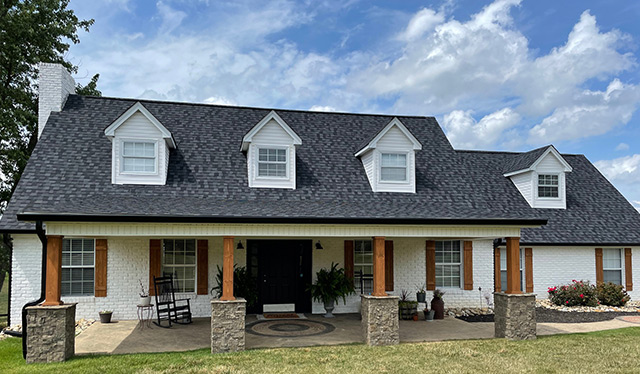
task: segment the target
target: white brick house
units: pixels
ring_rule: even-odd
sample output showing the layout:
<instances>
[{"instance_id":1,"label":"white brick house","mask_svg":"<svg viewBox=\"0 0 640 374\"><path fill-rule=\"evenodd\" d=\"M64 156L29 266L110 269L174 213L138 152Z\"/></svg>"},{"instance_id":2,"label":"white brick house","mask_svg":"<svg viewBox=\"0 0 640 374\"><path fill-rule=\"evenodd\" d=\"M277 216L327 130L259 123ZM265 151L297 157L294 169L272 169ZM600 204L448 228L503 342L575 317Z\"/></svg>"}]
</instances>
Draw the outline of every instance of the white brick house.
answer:
<instances>
[{"instance_id":1,"label":"white brick house","mask_svg":"<svg viewBox=\"0 0 640 374\"><path fill-rule=\"evenodd\" d=\"M259 312L263 304L294 304L298 312L323 313L323 305L312 301L306 289L318 270L339 262L353 278L359 292L399 294L406 289L414 299L417 285L444 288L447 307L478 307L491 292L505 288L506 250L521 251L520 265L522 290L545 298L547 287L577 279L620 282L634 299L640 297L640 215L582 155L561 155L552 145L525 153L454 151L433 117L393 116L311 112L74 96L72 79L62 67L44 64L41 68L39 142L0 223L0 230L12 236L11 323L19 323L24 303L41 298L42 254L56 266L46 269L45 303L77 302L77 317L95 318L99 310L113 310L117 319L135 319L140 280L149 288L154 275L173 273L183 296L190 299L194 316L209 316L211 293L224 252L253 273L260 298L252 310ZM336 313L359 312L360 299L356 294L336 306ZM512 293L521 289L512 279Z\"/></svg>"}]
</instances>

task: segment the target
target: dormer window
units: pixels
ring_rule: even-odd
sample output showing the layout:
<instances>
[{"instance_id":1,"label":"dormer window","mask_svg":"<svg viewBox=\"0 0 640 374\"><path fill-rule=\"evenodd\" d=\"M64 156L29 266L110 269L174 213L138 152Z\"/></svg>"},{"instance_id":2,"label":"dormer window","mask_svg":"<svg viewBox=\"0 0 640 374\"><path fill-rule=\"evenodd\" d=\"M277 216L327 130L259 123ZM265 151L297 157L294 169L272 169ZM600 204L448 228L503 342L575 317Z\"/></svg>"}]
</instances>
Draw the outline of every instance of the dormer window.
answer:
<instances>
[{"instance_id":1,"label":"dormer window","mask_svg":"<svg viewBox=\"0 0 640 374\"><path fill-rule=\"evenodd\" d=\"M264 177L287 178L287 149L267 148L258 148L258 177Z\"/></svg>"},{"instance_id":2,"label":"dormer window","mask_svg":"<svg viewBox=\"0 0 640 374\"><path fill-rule=\"evenodd\" d=\"M559 175L538 174L538 198L559 198Z\"/></svg>"},{"instance_id":3,"label":"dormer window","mask_svg":"<svg viewBox=\"0 0 640 374\"><path fill-rule=\"evenodd\" d=\"M155 173L156 171L157 160L156 155L156 142L128 141L123 141L122 152L122 172L137 173Z\"/></svg>"},{"instance_id":4,"label":"dormer window","mask_svg":"<svg viewBox=\"0 0 640 374\"><path fill-rule=\"evenodd\" d=\"M384 182L407 182L407 154L393 153L381 153L380 180Z\"/></svg>"}]
</instances>

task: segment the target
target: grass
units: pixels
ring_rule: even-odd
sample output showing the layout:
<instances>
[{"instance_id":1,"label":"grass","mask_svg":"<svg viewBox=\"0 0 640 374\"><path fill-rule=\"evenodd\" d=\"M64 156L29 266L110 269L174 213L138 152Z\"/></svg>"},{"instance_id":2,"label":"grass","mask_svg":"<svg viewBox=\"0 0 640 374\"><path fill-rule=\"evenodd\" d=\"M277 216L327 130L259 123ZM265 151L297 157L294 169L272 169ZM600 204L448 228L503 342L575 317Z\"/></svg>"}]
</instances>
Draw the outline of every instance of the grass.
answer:
<instances>
[{"instance_id":1,"label":"grass","mask_svg":"<svg viewBox=\"0 0 640 374\"><path fill-rule=\"evenodd\" d=\"M8 303L9 275L7 274L5 278L4 284L0 290L0 314L8 313ZM7 317L0 317L0 329L7 326Z\"/></svg>"},{"instance_id":2,"label":"grass","mask_svg":"<svg viewBox=\"0 0 640 374\"><path fill-rule=\"evenodd\" d=\"M351 345L305 348L288 348L255 350L236 353L211 355L207 349L180 353L81 356L64 363L26 365L21 356L21 341L15 337L0 342L0 363L3 373L28 373L63 372L88 373L258 373L262 374L277 373L399 373L422 372L460 373L515 372L548 373L562 372L581 373L626 373L637 372L640 359L640 326L625 329L604 331L592 333L542 337L537 340L516 342L500 339L411 344L383 347L369 347L362 345Z\"/></svg>"}]
</instances>

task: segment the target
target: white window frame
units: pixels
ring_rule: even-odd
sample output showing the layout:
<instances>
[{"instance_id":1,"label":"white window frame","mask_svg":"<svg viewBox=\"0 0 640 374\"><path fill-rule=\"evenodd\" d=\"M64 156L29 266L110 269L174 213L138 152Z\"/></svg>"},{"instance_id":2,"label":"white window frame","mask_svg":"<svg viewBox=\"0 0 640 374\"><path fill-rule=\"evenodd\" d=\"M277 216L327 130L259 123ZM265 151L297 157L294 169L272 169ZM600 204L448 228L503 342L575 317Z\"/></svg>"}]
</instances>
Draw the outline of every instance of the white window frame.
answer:
<instances>
[{"instance_id":1,"label":"white window frame","mask_svg":"<svg viewBox=\"0 0 640 374\"><path fill-rule=\"evenodd\" d=\"M507 278L506 274L507 268L507 260L506 262L507 255L506 248L500 248L500 265L501 281L501 290L502 292L506 291L506 283L505 282ZM520 271L520 282L521 288L520 290L524 292L525 288L526 277L525 272L525 252L523 248L519 248L520 254L519 265ZM502 285L505 284L503 289Z\"/></svg>"},{"instance_id":2,"label":"white window frame","mask_svg":"<svg viewBox=\"0 0 640 374\"><path fill-rule=\"evenodd\" d=\"M285 146L275 146L259 145L254 149L256 150L255 157L255 179L264 180L289 180L290 160L289 147ZM260 176L259 167L260 163L271 164L285 164L285 176ZM260 161L260 149L269 150L284 150L286 159L284 162L274 161Z\"/></svg>"},{"instance_id":3,"label":"white window frame","mask_svg":"<svg viewBox=\"0 0 640 374\"><path fill-rule=\"evenodd\" d=\"M437 280L437 274L436 277L436 287L446 289L457 289L462 288L462 284L464 280L464 263L463 265L464 257L463 259L464 254L463 241L459 240L436 240L436 253L437 249L438 242L459 242L460 262L450 262L446 263L442 262L438 262L436 261L434 270L439 266L459 266L459 281L457 286L444 286L438 285Z\"/></svg>"},{"instance_id":4,"label":"white window frame","mask_svg":"<svg viewBox=\"0 0 640 374\"><path fill-rule=\"evenodd\" d=\"M608 271L619 271L620 275L620 281L619 285L625 286L624 281L625 283L624 272L624 260L625 262L624 252L622 248L603 248L603 279L604 277L604 273ZM605 259L607 251L618 251L619 255L620 263L619 267L615 268L609 268L605 267L606 262Z\"/></svg>"},{"instance_id":5,"label":"white window frame","mask_svg":"<svg viewBox=\"0 0 640 374\"><path fill-rule=\"evenodd\" d=\"M561 191L560 187L561 181L561 177L559 173L536 173L536 187L535 191L537 199L546 200L557 200L561 199ZM540 196L539 187L556 187L558 195L557 197L550 197ZM540 184L540 176L556 176L558 184L556 185L552 185Z\"/></svg>"},{"instance_id":6,"label":"white window frame","mask_svg":"<svg viewBox=\"0 0 640 374\"><path fill-rule=\"evenodd\" d=\"M90 293L75 294L71 293L67 294L61 294L61 297L72 297L70 298L79 297L89 297L95 295L95 254L96 252L95 239L91 238L66 237L62 238L63 242L66 240L70 241L75 240L89 240L93 241L93 265L71 265L71 258L69 265L61 265L61 269L93 269L94 274L93 279L93 291ZM75 282L69 281L61 281L61 283L67 283L72 284ZM64 243L63 246L64 249Z\"/></svg>"},{"instance_id":7,"label":"white window frame","mask_svg":"<svg viewBox=\"0 0 640 374\"><path fill-rule=\"evenodd\" d=\"M356 267L369 266L373 267L373 241L364 239L355 239L354 242L353 256L354 262L354 286L357 292L360 290L360 278L356 276ZM358 242L369 242L371 250L371 263L361 262L356 262L356 258L357 248ZM363 289L364 294L371 294L373 291L373 270L372 273L370 276L366 276L365 277L363 273L363 278L365 281L365 285ZM366 285L366 281L369 280L371 284L370 290Z\"/></svg>"},{"instance_id":8,"label":"white window frame","mask_svg":"<svg viewBox=\"0 0 640 374\"><path fill-rule=\"evenodd\" d=\"M158 141L153 139L131 138L121 138L120 141L120 150L118 156L120 160L120 174L125 175L159 175L159 156ZM150 159L153 157L141 156L124 156L125 143L139 143L154 144L154 172L138 171L124 171L124 158L139 158Z\"/></svg>"},{"instance_id":9,"label":"white window frame","mask_svg":"<svg viewBox=\"0 0 640 374\"><path fill-rule=\"evenodd\" d=\"M378 183L385 184L410 184L410 177L409 172L411 161L410 157L411 152L396 151L390 150L379 150L378 175ZM384 154L397 155L405 155L405 180L401 181L385 180L382 179L382 159ZM398 166L393 168L399 168Z\"/></svg>"},{"instance_id":10,"label":"white window frame","mask_svg":"<svg viewBox=\"0 0 640 374\"><path fill-rule=\"evenodd\" d=\"M198 256L197 239L187 238L164 238L162 241L161 264L161 271L164 277L165 271L165 266L176 268L176 267L180 267L184 268L189 267L194 267L194 287L193 291L184 291L181 289L176 289L175 292L182 294L194 294L197 292L198 270L197 266L198 264ZM195 260L194 264L165 264L165 241L169 240L173 241L175 250L175 240L185 240L185 251L186 249L186 242L190 240L194 240L194 249L195 253L194 256ZM175 286L178 280L174 275L173 281Z\"/></svg>"}]
</instances>

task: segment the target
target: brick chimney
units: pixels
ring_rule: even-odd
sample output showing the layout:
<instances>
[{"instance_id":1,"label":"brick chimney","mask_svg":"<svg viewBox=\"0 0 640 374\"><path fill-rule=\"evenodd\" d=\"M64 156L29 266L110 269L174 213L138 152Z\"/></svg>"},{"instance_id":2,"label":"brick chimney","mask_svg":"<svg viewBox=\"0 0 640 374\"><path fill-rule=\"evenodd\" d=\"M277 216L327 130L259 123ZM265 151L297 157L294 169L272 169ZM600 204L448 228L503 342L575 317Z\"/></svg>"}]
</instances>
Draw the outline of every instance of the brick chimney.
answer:
<instances>
[{"instance_id":1,"label":"brick chimney","mask_svg":"<svg viewBox=\"0 0 640 374\"><path fill-rule=\"evenodd\" d=\"M39 68L39 95L38 118L38 139L40 137L51 112L54 111L61 111L69 95L75 93L75 81L65 67L60 64L50 63L40 63Z\"/></svg>"}]
</instances>

